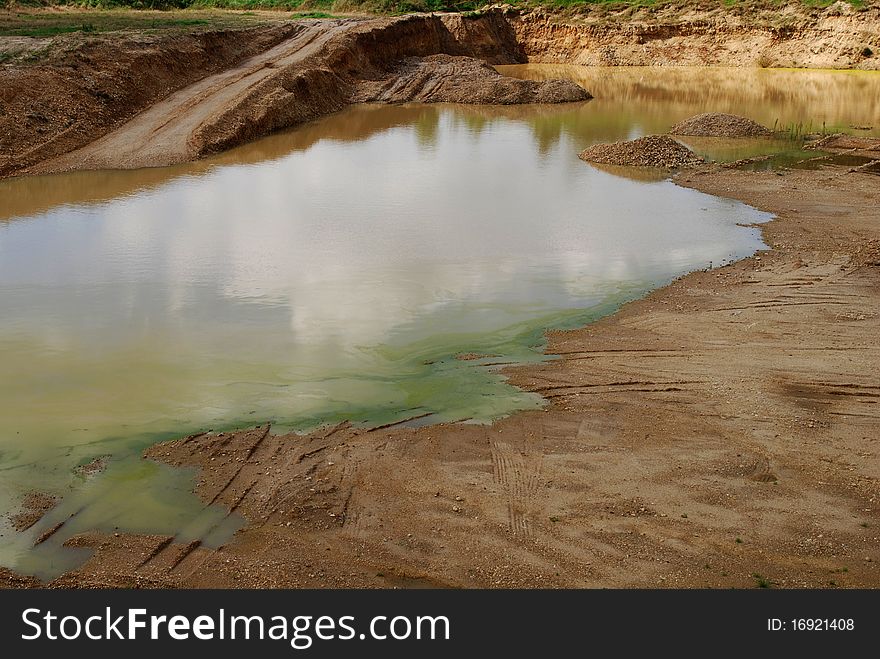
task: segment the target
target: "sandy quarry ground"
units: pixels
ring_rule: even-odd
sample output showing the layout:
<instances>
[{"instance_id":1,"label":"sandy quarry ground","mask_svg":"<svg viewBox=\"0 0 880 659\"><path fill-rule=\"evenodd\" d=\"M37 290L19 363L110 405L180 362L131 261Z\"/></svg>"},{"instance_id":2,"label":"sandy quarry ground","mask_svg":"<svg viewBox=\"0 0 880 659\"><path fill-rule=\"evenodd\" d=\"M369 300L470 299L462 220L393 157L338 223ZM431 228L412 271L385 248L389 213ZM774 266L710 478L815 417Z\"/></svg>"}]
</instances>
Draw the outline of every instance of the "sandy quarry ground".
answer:
<instances>
[{"instance_id":1,"label":"sandy quarry ground","mask_svg":"<svg viewBox=\"0 0 880 659\"><path fill-rule=\"evenodd\" d=\"M338 425L306 436L270 434L265 427L238 433L196 436L150 448L148 458L201 467L198 495L244 515L251 524L220 550L176 543L171 537L83 535L69 542L97 550L84 566L57 579L54 586L229 587L558 587L831 587L880 586L880 461L878 457L880 382L880 189L875 175L834 168L817 171L748 172L709 166L680 175L678 183L741 200L779 215L762 229L771 251L715 270L693 273L583 330L551 333L547 350L562 358L542 364L505 369L515 384L549 398L545 411L520 413L489 426L459 424L366 431ZM7 573L7 586L34 584Z\"/></svg>"},{"instance_id":2,"label":"sandy quarry ground","mask_svg":"<svg viewBox=\"0 0 880 659\"><path fill-rule=\"evenodd\" d=\"M770 251L715 271L693 273L583 330L550 334L548 350L560 360L505 370L513 383L549 399L544 411L517 414L490 426L455 424L419 428L326 428L308 436L276 436L263 427L225 435L203 435L150 448L147 458L202 468L197 494L246 517L250 525L219 551L175 542L172 537L88 534L72 538L70 545L95 547L93 559L52 583L56 586L329 587L449 586L458 587L621 587L880 586L880 463L877 456L880 425L880 189L876 175L836 169L754 173L707 166L679 176L678 183L743 201L779 215L762 229ZM392 102L435 92L466 95L449 71L480 72L479 89L524 103L540 91L531 83L509 88L466 57L498 63L524 58L518 42L552 60L563 46L594 53L593 27L571 31L539 17L530 32L495 15L475 21L457 18L391 19L322 24L320 31L289 25L231 34L225 32L88 45L43 65L5 67L0 73L0 175L22 173L104 136L104 153L137 164L116 130L148 149L152 133L167 147L152 155L189 159L372 97ZM682 31L650 30L652 49L666 44L686 62ZM35 586L36 581L0 570L0 585ZM829 16L841 36L862 17ZM320 57L307 50L332 28ZM192 61L205 62L213 79L193 72ZM774 42L796 46L798 33ZM542 92L564 101L553 85Z\"/></svg>"}]
</instances>

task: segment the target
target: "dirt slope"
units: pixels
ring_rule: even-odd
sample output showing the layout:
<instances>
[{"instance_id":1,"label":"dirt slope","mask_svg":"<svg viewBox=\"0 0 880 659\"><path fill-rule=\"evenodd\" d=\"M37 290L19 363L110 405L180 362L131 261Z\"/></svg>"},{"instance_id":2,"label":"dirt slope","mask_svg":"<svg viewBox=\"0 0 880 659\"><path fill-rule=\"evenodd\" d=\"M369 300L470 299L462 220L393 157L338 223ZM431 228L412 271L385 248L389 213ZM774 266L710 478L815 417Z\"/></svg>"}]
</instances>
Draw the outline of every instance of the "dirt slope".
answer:
<instances>
[{"instance_id":1,"label":"dirt slope","mask_svg":"<svg viewBox=\"0 0 880 659\"><path fill-rule=\"evenodd\" d=\"M397 18L377 19L357 24L328 40L321 52L299 64L279 69L277 73L251 89L221 114L204 123L193 133L192 140L200 154L216 152L340 109L350 103L377 100L367 91L390 81L405 60L442 54L475 58L491 64L524 62L525 58L503 13L494 10L476 19L467 19L459 15L413 15ZM501 99L508 89L503 77L495 75L474 80L463 78L459 81L470 92L460 96L490 103L493 98ZM430 67L431 77L439 81L446 72L443 67ZM388 101L397 102L416 99L414 93L412 98L398 95ZM439 94L435 101L453 100ZM529 85L518 85L525 90Z\"/></svg>"},{"instance_id":2,"label":"dirt slope","mask_svg":"<svg viewBox=\"0 0 880 659\"><path fill-rule=\"evenodd\" d=\"M153 105L113 132L83 148L33 168L29 173L38 173L76 169L131 168L168 165L189 160L198 155L190 138L195 129L228 107L257 84L274 74L278 68L288 66L314 54L335 34L353 22L341 20L298 26L293 35L275 46L238 64L186 87Z\"/></svg>"},{"instance_id":3,"label":"dirt slope","mask_svg":"<svg viewBox=\"0 0 880 659\"><path fill-rule=\"evenodd\" d=\"M514 383L548 398L547 410L517 414L491 426L457 425L359 430L342 425L305 436L271 434L266 427L234 433L201 435L151 448L149 458L201 468L198 495L244 515L251 524L223 549L211 550L165 537L84 535L71 542L97 549L94 559L56 581L55 586L488 586L585 586L754 587L765 580L780 587L880 586L880 462L878 458L880 346L876 342L880 305L880 192L875 176L835 170L753 173L709 167L682 175L681 183L742 200L780 215L762 230L773 250L717 270L691 274L597 323L576 331L551 333L548 351L560 355L559 360L506 370Z\"/></svg>"},{"instance_id":4,"label":"dirt slope","mask_svg":"<svg viewBox=\"0 0 880 659\"><path fill-rule=\"evenodd\" d=\"M340 109L352 102L452 102L501 104L587 100L591 96L571 81L534 82L503 77L484 62L509 63L525 59L502 12L490 12L474 20L457 16L411 16L389 19L359 20L346 19L317 21L297 28L285 41L245 61L177 91L103 137L78 150L25 169L23 173L36 174L76 169L123 168L170 165L203 156Z\"/></svg>"},{"instance_id":5,"label":"dirt slope","mask_svg":"<svg viewBox=\"0 0 880 659\"><path fill-rule=\"evenodd\" d=\"M0 177L21 173L27 166L47 160L91 142L177 90L271 48L297 32L302 26L291 24L243 29L224 29L184 35L107 34L82 41L71 36L55 38L51 57L37 64L0 66Z\"/></svg>"}]
</instances>

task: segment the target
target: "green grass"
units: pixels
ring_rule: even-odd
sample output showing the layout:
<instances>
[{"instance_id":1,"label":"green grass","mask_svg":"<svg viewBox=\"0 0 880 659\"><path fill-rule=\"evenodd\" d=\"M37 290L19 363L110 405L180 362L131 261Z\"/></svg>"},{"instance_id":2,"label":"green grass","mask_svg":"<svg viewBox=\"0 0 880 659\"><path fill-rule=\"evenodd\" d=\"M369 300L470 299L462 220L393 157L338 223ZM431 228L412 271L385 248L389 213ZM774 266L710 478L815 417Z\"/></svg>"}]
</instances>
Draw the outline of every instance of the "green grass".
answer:
<instances>
[{"instance_id":1,"label":"green grass","mask_svg":"<svg viewBox=\"0 0 880 659\"><path fill-rule=\"evenodd\" d=\"M93 21L83 23L36 25L31 27L11 28L0 28L0 36L52 37L61 34L67 34L76 32L89 33L112 31L120 27L114 24L108 25L96 25ZM134 26L125 26L146 29L160 29L176 27L189 27L199 25L209 25L210 21L203 19L166 19L164 20L154 20L141 22Z\"/></svg>"},{"instance_id":2,"label":"green grass","mask_svg":"<svg viewBox=\"0 0 880 659\"><path fill-rule=\"evenodd\" d=\"M7 7L34 7L65 6L98 9L126 8L140 10L205 9L259 10L277 10L321 13L362 11L385 14L396 14L417 11L456 11L468 13L490 4L490 0L4 0ZM837 0L507 0L509 4L524 8L541 6L577 12L594 8L619 9L653 7L711 8L718 7L747 10L762 8L772 9L795 3L812 8L827 8ZM861 9L870 4L876 4L876 0L846 0L854 8Z\"/></svg>"},{"instance_id":3,"label":"green grass","mask_svg":"<svg viewBox=\"0 0 880 659\"><path fill-rule=\"evenodd\" d=\"M758 573L754 573L752 576L755 580L758 588L767 589L772 588L772 582L767 579Z\"/></svg>"},{"instance_id":4,"label":"green grass","mask_svg":"<svg viewBox=\"0 0 880 659\"><path fill-rule=\"evenodd\" d=\"M267 22L267 17L251 14L204 10L136 11L124 9L105 9L77 10L66 11L30 11L0 12L0 36L37 37L45 38L74 33L100 33L123 30L156 31L174 30L187 31L202 27L224 28L253 25Z\"/></svg>"},{"instance_id":5,"label":"green grass","mask_svg":"<svg viewBox=\"0 0 880 659\"><path fill-rule=\"evenodd\" d=\"M309 19L330 18L343 13L364 12L383 14L397 14L419 11L459 11L467 18L477 18L490 0L0 0L5 3L6 11L0 11L0 36L50 37L74 33L99 33L125 29L148 30L184 29L200 26L224 28L270 21L274 16L257 10L274 10L280 13L277 18ZM760 9L771 9L794 3L813 8L829 7L835 0L508 0L511 4L523 8L543 6L570 13L592 10L605 11L651 7L711 8L724 6L744 12ZM878 0L846 0L855 8L878 4ZM70 11L38 11L48 7L69 7ZM865 46L864 58L874 56L874 52ZM620 20L611 14L608 20ZM291 12L287 17L280 12Z\"/></svg>"},{"instance_id":6,"label":"green grass","mask_svg":"<svg viewBox=\"0 0 880 659\"><path fill-rule=\"evenodd\" d=\"M79 25L60 25L38 26L28 28L24 28L5 30L0 30L0 36L18 36L41 37L49 37L61 34L80 31L85 32L96 32L95 28L92 23Z\"/></svg>"}]
</instances>

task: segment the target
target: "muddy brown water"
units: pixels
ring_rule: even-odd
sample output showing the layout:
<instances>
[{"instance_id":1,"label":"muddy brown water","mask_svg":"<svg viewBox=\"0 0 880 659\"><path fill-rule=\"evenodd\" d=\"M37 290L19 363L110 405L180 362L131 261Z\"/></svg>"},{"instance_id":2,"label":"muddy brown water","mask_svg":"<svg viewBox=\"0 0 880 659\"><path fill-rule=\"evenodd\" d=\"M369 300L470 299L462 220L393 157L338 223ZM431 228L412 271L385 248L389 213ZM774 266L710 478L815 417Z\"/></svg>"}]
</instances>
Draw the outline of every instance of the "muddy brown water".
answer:
<instances>
[{"instance_id":1,"label":"muddy brown water","mask_svg":"<svg viewBox=\"0 0 880 659\"><path fill-rule=\"evenodd\" d=\"M839 73L789 72L763 95L720 76L711 94L697 92L707 72L529 68L503 69L515 75L572 77L604 99L555 107L360 106L198 163L159 169L87 172L0 181L0 511L15 512L26 491L39 490L62 496L62 503L24 534L0 521L0 564L48 578L83 560L84 553L61 547L76 532L92 529L166 533L215 545L226 541L243 521L190 495L193 474L139 459L145 445L196 431L239 427L272 420L278 429L304 429L345 418L370 426L405 419L484 422L543 402L508 385L491 368L494 363L542 359L542 329L583 324L685 272L742 257L763 246L755 225L769 217L735 201L711 197L638 172L609 172L583 164L575 155L588 144L662 131L686 116L705 110L735 111L763 122L874 124L878 106L863 101L880 90L880 80ZM737 159L761 149L797 150L791 141L750 141L701 147L712 157ZM76 468L100 456L110 456L102 473ZM37 537L68 519L50 539L33 549ZM459 352L492 355L475 361L454 359ZM804 88L825 90L805 97Z\"/></svg>"}]
</instances>

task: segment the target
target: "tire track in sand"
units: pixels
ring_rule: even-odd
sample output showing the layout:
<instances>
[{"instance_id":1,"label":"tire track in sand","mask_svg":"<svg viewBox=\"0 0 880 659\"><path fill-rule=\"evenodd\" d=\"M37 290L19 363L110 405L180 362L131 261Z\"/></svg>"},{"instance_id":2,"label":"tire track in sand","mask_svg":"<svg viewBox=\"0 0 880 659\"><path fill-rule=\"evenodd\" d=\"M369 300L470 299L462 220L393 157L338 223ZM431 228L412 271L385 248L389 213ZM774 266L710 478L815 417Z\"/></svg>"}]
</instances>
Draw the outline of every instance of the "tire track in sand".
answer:
<instances>
[{"instance_id":1,"label":"tire track in sand","mask_svg":"<svg viewBox=\"0 0 880 659\"><path fill-rule=\"evenodd\" d=\"M354 19L320 21L304 26L289 39L239 65L205 78L170 95L103 137L81 148L35 167L30 173L76 169L122 169L165 166L193 159L190 138L200 126L233 106L255 86L284 68L317 53L329 38L355 24Z\"/></svg>"},{"instance_id":2,"label":"tire track in sand","mask_svg":"<svg viewBox=\"0 0 880 659\"><path fill-rule=\"evenodd\" d=\"M532 524L529 517L529 510L537 494L540 483L542 454L519 450L507 442L495 441L492 444L492 461L495 481L503 488L507 499L508 517L508 528L514 535L526 538L532 536Z\"/></svg>"}]
</instances>

